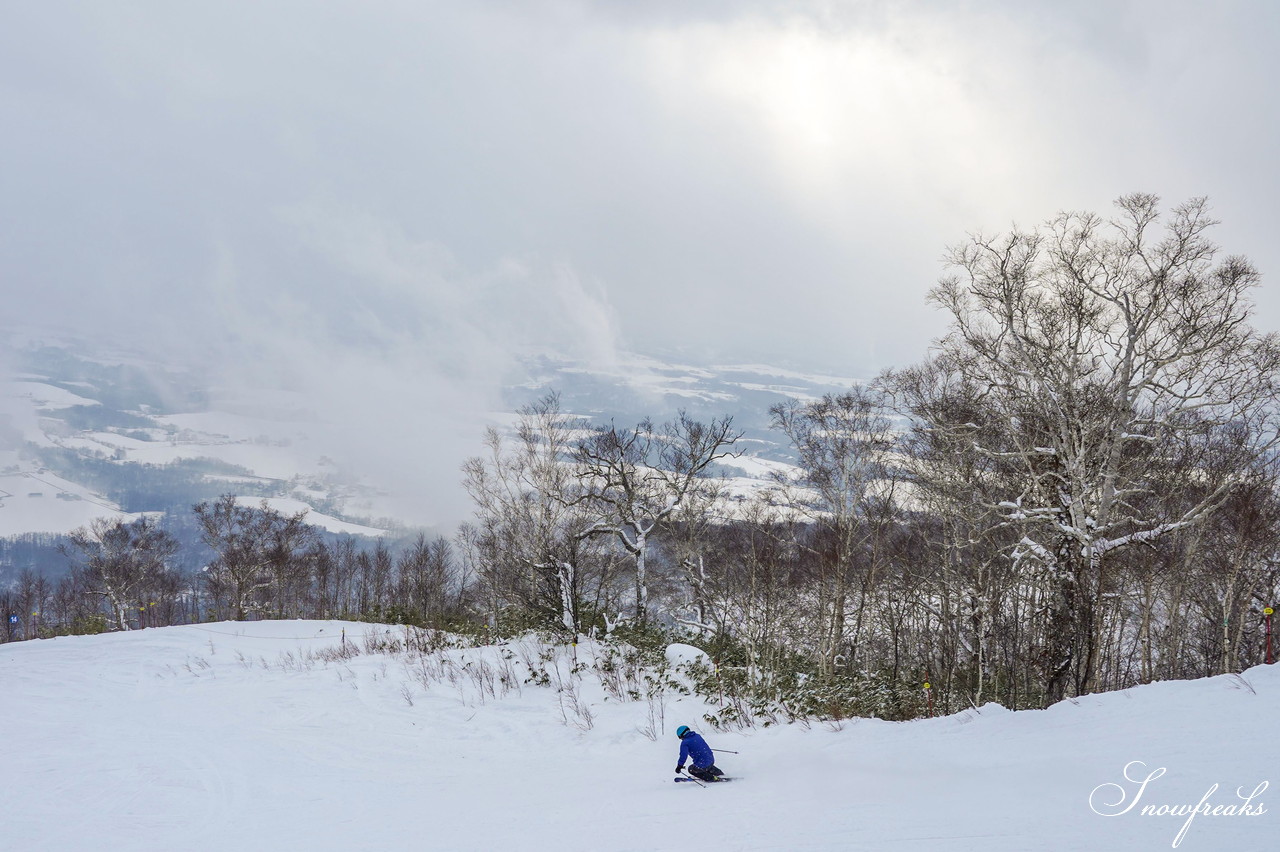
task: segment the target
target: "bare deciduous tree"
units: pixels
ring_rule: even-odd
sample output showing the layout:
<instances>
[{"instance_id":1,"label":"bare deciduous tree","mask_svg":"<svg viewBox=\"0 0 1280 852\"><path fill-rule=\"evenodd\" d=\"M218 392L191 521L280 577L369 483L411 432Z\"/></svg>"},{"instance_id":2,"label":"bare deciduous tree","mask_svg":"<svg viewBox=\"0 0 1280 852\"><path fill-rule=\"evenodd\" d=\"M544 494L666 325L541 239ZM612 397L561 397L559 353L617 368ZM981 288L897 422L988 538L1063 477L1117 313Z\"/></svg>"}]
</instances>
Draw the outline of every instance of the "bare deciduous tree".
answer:
<instances>
[{"instance_id":1,"label":"bare deciduous tree","mask_svg":"<svg viewBox=\"0 0 1280 852\"><path fill-rule=\"evenodd\" d=\"M153 519L145 517L133 523L118 519L96 518L86 527L81 527L70 534L70 544L63 550L75 563L84 588L89 594L102 597L111 609L117 629L130 630L129 616L148 604L141 592L149 587L159 585L168 569L167 561L178 551L178 542L158 527Z\"/></svg>"},{"instance_id":2,"label":"bare deciduous tree","mask_svg":"<svg viewBox=\"0 0 1280 852\"><path fill-rule=\"evenodd\" d=\"M509 598L558 622L560 627L576 635L580 628L581 589L592 523L571 458L574 442L586 427L585 422L561 412L558 395L552 394L521 410L514 442L491 427L486 434L487 456L469 459L463 466L464 486L476 504L477 523L467 531L470 553L482 560L481 572L489 586L494 607Z\"/></svg>"},{"instance_id":3,"label":"bare deciduous tree","mask_svg":"<svg viewBox=\"0 0 1280 852\"><path fill-rule=\"evenodd\" d=\"M599 428L578 443L574 456L584 491L583 499L598 517L590 531L612 535L635 562L635 618L642 622L646 616L648 591L647 562L651 535L685 502L708 467L720 459L732 454L732 448L742 433L734 431L731 416L705 424L694 420L681 410L675 420L656 428L650 420L644 420L633 429L620 429L615 425Z\"/></svg>"},{"instance_id":4,"label":"bare deciduous tree","mask_svg":"<svg viewBox=\"0 0 1280 852\"><path fill-rule=\"evenodd\" d=\"M428 623L437 623L450 608L460 581L452 546L446 538L440 536L429 541L424 534L419 534L413 544L401 555L396 564L399 581L399 596L406 605Z\"/></svg>"},{"instance_id":5,"label":"bare deciduous tree","mask_svg":"<svg viewBox=\"0 0 1280 852\"><path fill-rule=\"evenodd\" d=\"M212 503L200 503L193 507L202 532L202 539L218 556L207 568L207 578L212 595L227 602L235 619L243 619L248 612L264 610L270 606L280 590L300 571L306 571L307 561L304 556L314 537L314 531L305 523L306 509L290 516L272 508L265 500L257 507L242 505L229 493Z\"/></svg>"}]
</instances>

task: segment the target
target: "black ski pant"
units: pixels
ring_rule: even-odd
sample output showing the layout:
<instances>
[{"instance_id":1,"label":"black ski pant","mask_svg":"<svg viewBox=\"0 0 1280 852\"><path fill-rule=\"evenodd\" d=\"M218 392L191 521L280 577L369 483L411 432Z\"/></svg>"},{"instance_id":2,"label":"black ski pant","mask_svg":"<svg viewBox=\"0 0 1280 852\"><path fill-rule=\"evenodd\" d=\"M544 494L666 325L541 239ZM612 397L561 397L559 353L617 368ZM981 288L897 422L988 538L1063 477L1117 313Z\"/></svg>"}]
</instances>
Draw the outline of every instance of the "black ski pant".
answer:
<instances>
[{"instance_id":1,"label":"black ski pant","mask_svg":"<svg viewBox=\"0 0 1280 852\"><path fill-rule=\"evenodd\" d=\"M688 770L689 774L707 782L712 782L716 781L718 777L724 775L723 771L714 765L708 767L700 768L691 765Z\"/></svg>"}]
</instances>

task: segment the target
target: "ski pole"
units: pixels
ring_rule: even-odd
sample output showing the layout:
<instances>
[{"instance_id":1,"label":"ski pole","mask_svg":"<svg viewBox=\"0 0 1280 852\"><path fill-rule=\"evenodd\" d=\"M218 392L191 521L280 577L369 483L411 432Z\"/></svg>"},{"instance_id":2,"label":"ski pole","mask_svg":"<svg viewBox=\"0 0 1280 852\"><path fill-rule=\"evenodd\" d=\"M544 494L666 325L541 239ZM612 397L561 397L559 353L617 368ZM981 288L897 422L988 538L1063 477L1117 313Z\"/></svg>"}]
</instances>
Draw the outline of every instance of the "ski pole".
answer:
<instances>
[{"instance_id":1,"label":"ski pole","mask_svg":"<svg viewBox=\"0 0 1280 852\"><path fill-rule=\"evenodd\" d=\"M716 749L712 749L713 752L722 753L739 754L739 752L730 750Z\"/></svg>"},{"instance_id":2,"label":"ski pole","mask_svg":"<svg viewBox=\"0 0 1280 852\"><path fill-rule=\"evenodd\" d=\"M682 770L676 774L682 775L686 780L691 781L701 787L705 787L707 785L691 775L685 774Z\"/></svg>"}]
</instances>

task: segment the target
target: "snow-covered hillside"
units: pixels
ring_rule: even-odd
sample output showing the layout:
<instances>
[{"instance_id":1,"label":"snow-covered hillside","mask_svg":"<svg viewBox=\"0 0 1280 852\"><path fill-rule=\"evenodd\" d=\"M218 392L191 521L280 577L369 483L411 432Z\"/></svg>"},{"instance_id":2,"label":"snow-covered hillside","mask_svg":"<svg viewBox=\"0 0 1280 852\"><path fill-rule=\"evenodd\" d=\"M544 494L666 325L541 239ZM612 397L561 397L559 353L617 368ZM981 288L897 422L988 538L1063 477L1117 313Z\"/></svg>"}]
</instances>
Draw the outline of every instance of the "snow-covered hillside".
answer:
<instances>
[{"instance_id":1,"label":"snow-covered hillside","mask_svg":"<svg viewBox=\"0 0 1280 852\"><path fill-rule=\"evenodd\" d=\"M133 850L676 850L1158 850L1253 850L1274 849L1275 764L1271 736L1280 707L1280 666L1200 681L1164 683L1013 714L993 705L946 718L896 724L869 720L717 733L699 721L708 708L700 699L671 693L655 701L617 700L592 667L606 649L588 642L575 649L582 677L571 673L573 649L518 642L499 648L407 652L371 651L365 636L399 638L401 629L350 623L297 621L211 624L0 645L0 726L5 758L0 780L0 846L7 849L76 850L118 845ZM737 781L711 787L671 783L681 722L700 728L716 748L735 750L718 761ZM1206 804L1180 838L1187 816L1141 814L1143 808L1193 807Z\"/></svg>"}]
</instances>

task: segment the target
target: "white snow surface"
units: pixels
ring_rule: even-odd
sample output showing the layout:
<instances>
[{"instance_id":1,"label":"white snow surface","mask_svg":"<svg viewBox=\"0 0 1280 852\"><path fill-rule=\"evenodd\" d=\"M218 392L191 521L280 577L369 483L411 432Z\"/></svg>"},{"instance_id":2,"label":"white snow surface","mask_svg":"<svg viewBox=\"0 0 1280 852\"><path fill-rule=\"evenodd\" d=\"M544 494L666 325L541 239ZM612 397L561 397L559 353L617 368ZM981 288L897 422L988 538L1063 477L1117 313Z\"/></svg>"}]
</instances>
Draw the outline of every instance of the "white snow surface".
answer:
<instances>
[{"instance_id":1,"label":"white snow surface","mask_svg":"<svg viewBox=\"0 0 1280 852\"><path fill-rule=\"evenodd\" d=\"M0 727L6 745L0 783L0 846L6 849L76 850L118 845L131 850L677 850L1153 850L1170 848L1187 818L1139 814L1142 806L1196 806L1215 783L1209 806L1234 805L1277 773L1272 735L1280 704L1280 666L1193 682L1170 682L1063 703L1044 711L1009 712L993 705L944 718L899 724L870 720L720 733L699 721L708 706L694 697L670 698L656 740L643 735L648 703L607 700L590 673L579 690L594 719L589 730L562 721L564 695L551 686L522 685L505 697L482 697L467 676L423 687L399 656L372 653L326 662L314 655L388 628L341 622L293 621L209 624L0 645ZM1178 847L1185 850L1274 850L1274 785L1250 802L1262 815L1195 816ZM706 787L672 783L679 723L699 729L722 754L717 762L736 782ZM1148 784L1134 810L1108 817L1121 782L1131 802L1136 786L1122 780L1129 762L1132 778L1167 770ZM502 648L449 651L457 673L502 660ZM601 649L588 641L574 649L588 663ZM558 671L568 672L570 649L561 648ZM529 654L531 649L513 643L506 653Z\"/></svg>"},{"instance_id":2,"label":"white snow surface","mask_svg":"<svg viewBox=\"0 0 1280 852\"><path fill-rule=\"evenodd\" d=\"M34 410L58 409L76 406L94 406L101 405L98 401L78 395L70 391L41 381L41 377L25 375L6 382L0 381L0 398L12 400L25 400Z\"/></svg>"},{"instance_id":3,"label":"white snow surface","mask_svg":"<svg viewBox=\"0 0 1280 852\"><path fill-rule=\"evenodd\" d=\"M711 665L712 661L709 655L704 651L691 645L680 643L674 643L666 647L665 656L671 666L677 666L684 663L695 663L705 665Z\"/></svg>"},{"instance_id":4,"label":"white snow surface","mask_svg":"<svg viewBox=\"0 0 1280 852\"><path fill-rule=\"evenodd\" d=\"M26 533L67 533L99 517L135 521L144 515L126 513L105 497L43 469L0 474L0 536L14 536Z\"/></svg>"},{"instance_id":5,"label":"white snow surface","mask_svg":"<svg viewBox=\"0 0 1280 852\"><path fill-rule=\"evenodd\" d=\"M387 530L344 521L313 509L309 504L293 498L237 496L235 501L240 505L256 508L265 502L269 508L286 515L292 515L306 510L305 522L310 525L322 528L330 532L375 537L384 535Z\"/></svg>"},{"instance_id":6,"label":"white snow surface","mask_svg":"<svg viewBox=\"0 0 1280 852\"><path fill-rule=\"evenodd\" d=\"M792 477L801 473L801 469L797 466L786 462L772 460L744 453L736 456L726 456L718 461L721 465L742 470L752 477L763 481L770 482L772 476L779 473L785 476Z\"/></svg>"}]
</instances>

